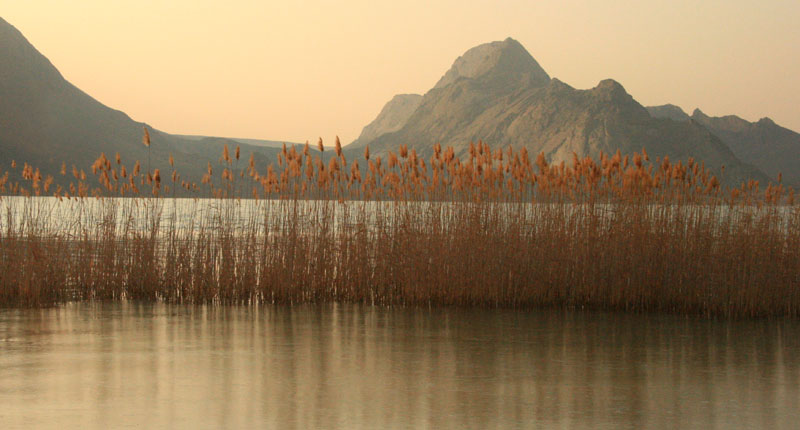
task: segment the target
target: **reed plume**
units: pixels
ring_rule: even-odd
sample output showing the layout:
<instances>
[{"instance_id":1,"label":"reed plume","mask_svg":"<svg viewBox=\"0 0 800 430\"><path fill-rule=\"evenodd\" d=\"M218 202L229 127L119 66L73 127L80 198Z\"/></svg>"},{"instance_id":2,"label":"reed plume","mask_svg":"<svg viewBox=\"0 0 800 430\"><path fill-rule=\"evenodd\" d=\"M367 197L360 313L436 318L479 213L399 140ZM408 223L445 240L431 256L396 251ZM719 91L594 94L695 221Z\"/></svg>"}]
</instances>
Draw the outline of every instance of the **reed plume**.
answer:
<instances>
[{"instance_id":1,"label":"reed plume","mask_svg":"<svg viewBox=\"0 0 800 430\"><path fill-rule=\"evenodd\" d=\"M581 157L573 153L570 162L550 163L541 152L532 163L526 148L492 148L482 140L471 144L462 158L453 148L434 144L432 153L403 145L382 158L365 147L363 161L354 156L349 166L337 137L334 156L324 159L322 139L318 141L319 154L311 154L308 142L301 148L282 146L277 164L258 166L252 153L246 168L238 170L239 146L232 157L224 145L217 170L209 161L199 184L181 176L170 153L171 182L163 183L160 168L143 173L137 160L129 173L117 152L113 163L102 153L86 172L73 165L69 184L63 187L35 167L24 163L21 173L0 175L0 190L11 195L0 200L0 306L41 306L73 300L155 300L190 303L230 303L343 301L373 304L516 307L559 306L643 312L660 311L734 317L800 315L800 213L793 190L780 181L762 186L753 180L735 186L726 184L700 160L651 159L646 152ZM181 191L195 199L168 200L160 196Z\"/></svg>"}]
</instances>

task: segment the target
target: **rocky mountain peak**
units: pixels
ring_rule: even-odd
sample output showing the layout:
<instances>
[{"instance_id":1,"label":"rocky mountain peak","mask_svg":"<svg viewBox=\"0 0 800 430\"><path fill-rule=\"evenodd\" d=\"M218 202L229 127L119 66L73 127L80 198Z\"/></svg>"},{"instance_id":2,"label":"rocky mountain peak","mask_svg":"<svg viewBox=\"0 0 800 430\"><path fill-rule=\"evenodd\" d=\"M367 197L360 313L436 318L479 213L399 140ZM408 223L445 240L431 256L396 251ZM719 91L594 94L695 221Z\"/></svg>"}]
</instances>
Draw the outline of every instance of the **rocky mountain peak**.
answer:
<instances>
[{"instance_id":1,"label":"rocky mountain peak","mask_svg":"<svg viewBox=\"0 0 800 430\"><path fill-rule=\"evenodd\" d=\"M618 82L613 79L605 79L600 81L594 89L596 92L611 93L626 93L624 87Z\"/></svg>"},{"instance_id":2,"label":"rocky mountain peak","mask_svg":"<svg viewBox=\"0 0 800 430\"><path fill-rule=\"evenodd\" d=\"M633 100L621 84L612 79L606 79L599 82L597 86L591 90L594 95L603 100L620 102L624 101Z\"/></svg>"},{"instance_id":3,"label":"rocky mountain peak","mask_svg":"<svg viewBox=\"0 0 800 430\"><path fill-rule=\"evenodd\" d=\"M678 106L671 104L664 104L666 105L654 106L649 106L646 108L651 115L655 118L664 118L669 119L680 122L689 121L690 119L689 115L684 112L683 109Z\"/></svg>"},{"instance_id":4,"label":"rocky mountain peak","mask_svg":"<svg viewBox=\"0 0 800 430\"><path fill-rule=\"evenodd\" d=\"M434 88L443 88L461 79L469 79L486 78L506 81L510 84L522 84L528 86L544 86L550 81L550 77L520 43L510 37L502 41L497 41L479 45L466 51L463 55L457 58L452 66L439 81Z\"/></svg>"}]
</instances>

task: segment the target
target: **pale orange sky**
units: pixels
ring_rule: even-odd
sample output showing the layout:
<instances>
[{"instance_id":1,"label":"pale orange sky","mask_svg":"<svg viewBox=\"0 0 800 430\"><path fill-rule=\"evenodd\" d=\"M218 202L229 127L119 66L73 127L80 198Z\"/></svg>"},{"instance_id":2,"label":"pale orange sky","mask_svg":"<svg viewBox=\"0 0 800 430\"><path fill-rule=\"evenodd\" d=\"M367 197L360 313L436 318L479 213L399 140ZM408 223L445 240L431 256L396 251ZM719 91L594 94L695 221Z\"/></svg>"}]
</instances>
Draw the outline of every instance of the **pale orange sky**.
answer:
<instances>
[{"instance_id":1,"label":"pale orange sky","mask_svg":"<svg viewBox=\"0 0 800 430\"><path fill-rule=\"evenodd\" d=\"M463 51L481 43L512 37L520 41L549 74L577 88L591 88L604 78L615 78L643 105L674 103L690 113L697 106L710 115L736 114L752 121L767 116L794 130L800 130L800 4L797 0L609 1L360 1L305 1L283 2L245 0L75 0L0 0L0 15L19 29L70 81L100 101L166 132L295 141L331 139L337 134L348 144L394 94L427 92Z\"/></svg>"}]
</instances>

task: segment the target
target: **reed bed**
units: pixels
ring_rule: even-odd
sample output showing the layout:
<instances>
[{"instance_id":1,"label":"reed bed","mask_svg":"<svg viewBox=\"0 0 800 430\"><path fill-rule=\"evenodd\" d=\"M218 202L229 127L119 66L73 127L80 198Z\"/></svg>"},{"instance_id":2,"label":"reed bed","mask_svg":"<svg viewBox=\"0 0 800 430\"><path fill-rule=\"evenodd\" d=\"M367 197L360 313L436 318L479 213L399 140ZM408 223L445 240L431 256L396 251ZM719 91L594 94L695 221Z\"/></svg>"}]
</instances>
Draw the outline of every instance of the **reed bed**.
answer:
<instances>
[{"instance_id":1,"label":"reed bed","mask_svg":"<svg viewBox=\"0 0 800 430\"><path fill-rule=\"evenodd\" d=\"M62 166L61 178L43 177L33 166L14 164L0 179L0 306L46 306L73 300L131 300L235 304L322 302L353 302L380 305L517 307L555 306L633 311L659 311L733 317L800 315L800 209L792 191L779 183L765 185L752 181L733 187L724 185L698 161L671 163L669 159L650 160L646 153L604 155L597 159L573 157L572 163L549 165L541 153L533 162L525 150L494 149L481 142L471 145L468 156L456 157L453 149L436 146L427 160L405 146L382 157L370 157L369 151L348 161L338 141L331 152L322 145L284 148L276 165L258 166L225 147L219 161L196 183L181 179L179 172L143 171L139 161L128 167L117 153L111 160L102 154L90 169Z\"/></svg>"}]
</instances>

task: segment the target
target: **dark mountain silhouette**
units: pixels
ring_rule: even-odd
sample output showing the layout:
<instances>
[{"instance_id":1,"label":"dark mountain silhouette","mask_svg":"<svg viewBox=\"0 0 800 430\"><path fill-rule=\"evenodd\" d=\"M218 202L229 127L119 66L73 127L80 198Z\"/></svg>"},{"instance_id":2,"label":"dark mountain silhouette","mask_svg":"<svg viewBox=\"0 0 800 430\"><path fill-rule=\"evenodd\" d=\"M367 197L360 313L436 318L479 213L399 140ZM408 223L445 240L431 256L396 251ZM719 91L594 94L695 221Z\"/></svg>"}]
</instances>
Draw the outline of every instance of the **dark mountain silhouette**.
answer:
<instances>
[{"instance_id":1,"label":"dark mountain silhouette","mask_svg":"<svg viewBox=\"0 0 800 430\"><path fill-rule=\"evenodd\" d=\"M654 117L630 96L620 84L612 80L601 81L596 87L588 90L577 90L556 79L552 79L516 40L507 39L472 48L456 61L436 85L423 96L418 106L402 126L377 130L374 121L367 136L376 136L371 139L361 137L351 145L354 149L369 145L372 153L381 154L404 143L425 155L430 154L435 143L454 146L458 155L464 155L471 141L481 140L493 147L526 147L533 155L542 151L551 162L570 161L573 151L580 156L598 156L601 152L609 154L620 150L623 154L646 149L652 158L668 156L674 160L685 160L693 156L718 172L724 164L726 178L738 180L750 177L764 181L769 178L753 166L743 162L716 136L703 126L694 122L681 122Z\"/></svg>"},{"instance_id":2,"label":"dark mountain silhouette","mask_svg":"<svg viewBox=\"0 0 800 430\"><path fill-rule=\"evenodd\" d=\"M32 46L16 28L0 17L0 129L0 172L10 169L10 161L25 162L41 169L43 175L53 175L57 183L67 183L70 179L62 179L59 173L62 162L86 171L102 151L111 159L117 151L129 168L139 159L145 169L148 157L147 149L142 143L144 123L134 121L124 113L107 107L68 82L50 62ZM216 165L220 157L223 144L229 144L232 149L240 144L244 165L250 153L254 153L259 163L274 160L278 150L260 145L248 145L236 140L219 138L183 138L158 131L148 126L150 132L152 168L159 168L169 176L172 170L168 164L169 154L173 154L177 168L184 179L199 181L209 161ZM12 179L18 180L20 167L12 174Z\"/></svg>"}]
</instances>

